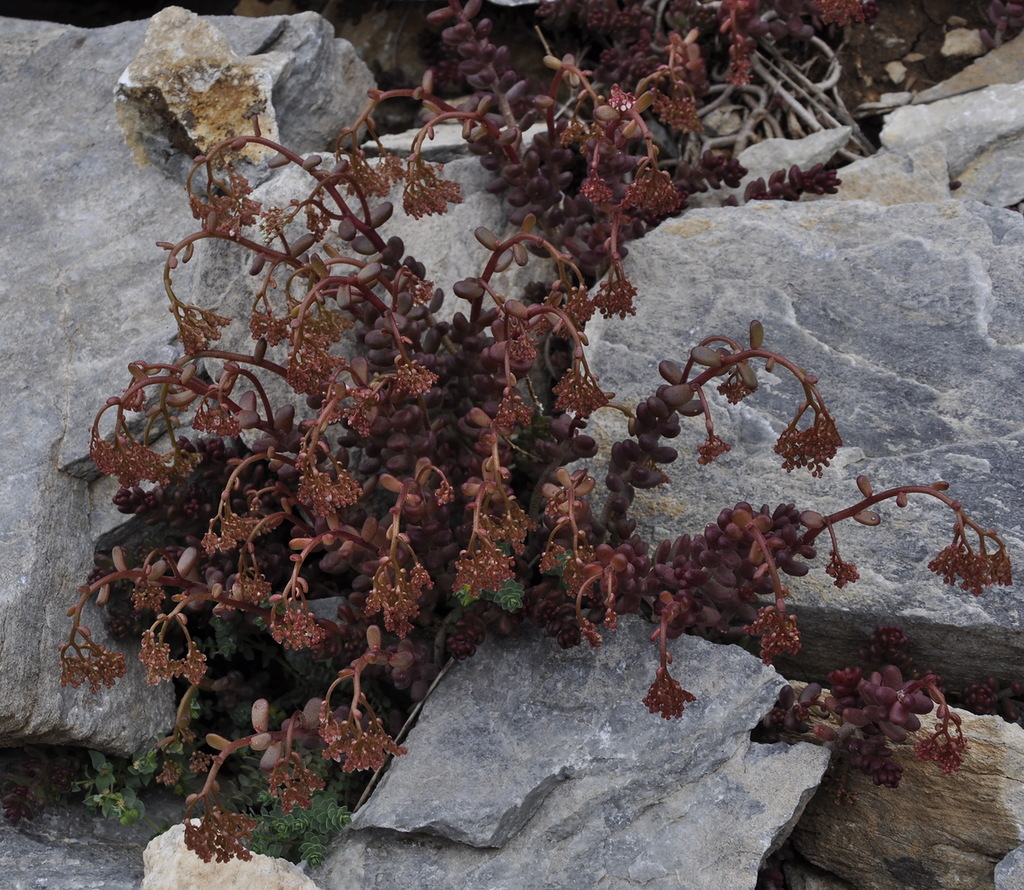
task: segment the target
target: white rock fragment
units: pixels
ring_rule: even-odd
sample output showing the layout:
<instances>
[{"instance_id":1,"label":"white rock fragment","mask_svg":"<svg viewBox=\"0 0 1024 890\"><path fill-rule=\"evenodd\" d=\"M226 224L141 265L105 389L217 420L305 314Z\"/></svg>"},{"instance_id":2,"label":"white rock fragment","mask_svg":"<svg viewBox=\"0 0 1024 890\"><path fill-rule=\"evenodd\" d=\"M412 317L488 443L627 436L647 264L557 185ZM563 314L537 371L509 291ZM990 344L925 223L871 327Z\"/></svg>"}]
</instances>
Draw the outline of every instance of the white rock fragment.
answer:
<instances>
[{"instance_id":1,"label":"white rock fragment","mask_svg":"<svg viewBox=\"0 0 1024 890\"><path fill-rule=\"evenodd\" d=\"M300 868L283 859L256 854L248 861L235 859L225 863L205 862L184 845L184 825L178 824L149 843L144 854L145 876L140 890L206 890L211 887L220 890L320 890L319 886L306 876Z\"/></svg>"},{"instance_id":2,"label":"white rock fragment","mask_svg":"<svg viewBox=\"0 0 1024 890\"><path fill-rule=\"evenodd\" d=\"M987 52L978 29L956 28L947 33L942 47L940 51L943 57L978 57Z\"/></svg>"}]
</instances>

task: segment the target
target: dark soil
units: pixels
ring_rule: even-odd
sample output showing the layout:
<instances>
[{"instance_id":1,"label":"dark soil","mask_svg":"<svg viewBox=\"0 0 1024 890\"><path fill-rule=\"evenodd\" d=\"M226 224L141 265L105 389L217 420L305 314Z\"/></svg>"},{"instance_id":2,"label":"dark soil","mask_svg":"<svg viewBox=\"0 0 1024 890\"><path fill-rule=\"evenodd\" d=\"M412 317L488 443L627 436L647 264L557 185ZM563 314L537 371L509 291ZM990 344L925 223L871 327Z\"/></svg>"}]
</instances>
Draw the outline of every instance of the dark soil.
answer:
<instances>
[{"instance_id":1,"label":"dark soil","mask_svg":"<svg viewBox=\"0 0 1024 890\"><path fill-rule=\"evenodd\" d=\"M971 63L974 59L961 57L947 58L940 54L947 32L956 28L979 29L992 26L983 12L983 4L952 0L918 0L907 2L879 0L879 16L871 26L848 27L840 54L844 71L839 90L851 111L863 103L877 102L883 93L908 90L916 93L947 79ZM886 64L900 61L907 69L905 79L897 85L886 71Z\"/></svg>"}]
</instances>

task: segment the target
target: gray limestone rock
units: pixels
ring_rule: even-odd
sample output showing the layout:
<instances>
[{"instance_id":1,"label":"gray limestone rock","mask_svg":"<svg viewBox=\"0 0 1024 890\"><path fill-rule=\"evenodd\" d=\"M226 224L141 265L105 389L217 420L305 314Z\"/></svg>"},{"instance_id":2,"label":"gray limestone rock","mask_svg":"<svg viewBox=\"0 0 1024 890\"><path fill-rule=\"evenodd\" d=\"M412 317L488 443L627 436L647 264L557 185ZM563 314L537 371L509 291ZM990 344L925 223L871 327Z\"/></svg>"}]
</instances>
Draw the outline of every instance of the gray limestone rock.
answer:
<instances>
[{"instance_id":1,"label":"gray limestone rock","mask_svg":"<svg viewBox=\"0 0 1024 890\"><path fill-rule=\"evenodd\" d=\"M996 865L994 873L995 885L996 890L1024 890L1024 845L1014 849Z\"/></svg>"},{"instance_id":2,"label":"gray limestone rock","mask_svg":"<svg viewBox=\"0 0 1024 890\"><path fill-rule=\"evenodd\" d=\"M836 196L804 196L803 200L830 201L866 200L883 205L947 200L956 194L950 192L950 181L944 149L940 144L917 147L908 154L885 150L841 168L838 172L841 183Z\"/></svg>"},{"instance_id":3,"label":"gray limestone rock","mask_svg":"<svg viewBox=\"0 0 1024 890\"><path fill-rule=\"evenodd\" d=\"M939 144L945 148L950 178L961 183L958 196L964 199L976 199L998 207L1013 206L1024 199L1024 103L1024 81L1010 84L998 84L941 99L928 104L904 106L888 114L880 139L884 147L906 154L917 148Z\"/></svg>"},{"instance_id":4,"label":"gray limestone rock","mask_svg":"<svg viewBox=\"0 0 1024 890\"><path fill-rule=\"evenodd\" d=\"M725 199L733 195L741 201L747 185L760 177L767 182L771 174L779 170L788 171L794 165L806 170L818 163L827 163L850 139L852 129L846 125L817 132L800 139L767 139L749 146L740 154L738 161L749 171L738 186L734 188L727 187L693 195L688 199L690 207L720 206Z\"/></svg>"},{"instance_id":5,"label":"gray limestone rock","mask_svg":"<svg viewBox=\"0 0 1024 890\"><path fill-rule=\"evenodd\" d=\"M619 631L605 633L603 647L559 650L553 640L537 635L489 642L471 661L457 665L434 692L406 743L410 753L398 758L315 878L322 887L409 886L501 890L528 887L565 888L753 888L761 860L784 840L827 765L828 753L814 746L755 745L748 732L772 706L782 678L742 650L687 637L672 642L673 673L697 698L676 722L650 714L641 702L657 664L656 649L649 642L650 626L631 615L621 620Z\"/></svg>"},{"instance_id":6,"label":"gray limestone rock","mask_svg":"<svg viewBox=\"0 0 1024 890\"><path fill-rule=\"evenodd\" d=\"M7 420L0 436L0 660L6 676L0 696L0 747L33 742L78 743L129 755L169 725L173 714L171 687L148 688L136 659L129 653L129 675L111 692L97 695L58 687L57 645L68 636L67 610L89 572L97 538L115 531L124 518L111 507L109 481L93 482L96 472L88 456L90 426L103 401L126 385L126 365L134 359L171 360L178 350L161 280L163 253L154 242L181 238L194 227L181 187L158 166L137 167L118 126L113 97L118 78L143 44L145 21L91 30L4 18L0 23L0 103L16 160L0 167L0 188L3 192L0 297L6 318L0 338L0 405ZM264 49L276 51L293 89L277 119L283 135L326 133L365 103L365 83L338 65L344 41L325 41L318 17L287 18L214 20L236 54L248 57ZM96 638L104 643L104 621L98 613L86 617ZM323 94L332 96L329 109L321 108ZM327 73L343 79L332 89Z\"/></svg>"},{"instance_id":7,"label":"gray limestone rock","mask_svg":"<svg viewBox=\"0 0 1024 890\"><path fill-rule=\"evenodd\" d=\"M129 753L167 726L173 715L171 689L150 690L134 657L130 674L112 693L97 695L58 687L57 645L67 636L69 622L65 614L92 565L95 523L110 528L109 507L91 493L87 478L96 473L87 460L90 422L105 397L124 383L126 364L139 353L167 359L173 354L171 318L153 310L160 300L158 239L177 234L163 208L178 207L181 199L156 170L141 171L133 164L116 127L112 89L146 23L91 30L4 19L0 31L0 101L12 133L18 133L19 163L0 166L0 188L4 194L1 295L6 320L0 338L0 405L7 420L0 435L3 459L0 477L0 660L6 677L0 697L0 746L36 741L83 743ZM103 621L97 614L91 622L96 638L102 639Z\"/></svg>"},{"instance_id":8,"label":"gray limestone rock","mask_svg":"<svg viewBox=\"0 0 1024 890\"><path fill-rule=\"evenodd\" d=\"M798 385L786 372L760 373L761 389L735 407L711 390L716 430L734 449L706 467L696 465L696 447L706 435L699 419L684 422L670 484L638 495L634 508L641 534L654 541L702 531L725 506L792 503L824 513L857 502L856 475L867 474L877 491L901 483L929 484L942 478L982 525L1000 530L1019 566L1024 544L1020 521L1024 504L1020 480L1024 403L1017 381L1024 369L1024 222L1018 214L971 202L950 201L882 207L868 202L763 203L740 208L698 211L664 224L630 249L625 268L639 292L636 317L589 324L591 367L618 401L635 404L662 382L656 367L663 358L684 363L693 344L716 333L745 342L749 320L762 320L766 345L817 375L824 400L834 413L846 446L820 481L799 470L787 475L772 447L801 400ZM984 674L1018 676L1024 645L1018 585L989 589L980 599L943 585L925 566L951 539L952 513L918 496L904 509L883 505L883 525L871 530L846 522L837 528L844 557L860 565L861 581L839 592L820 567L790 584L805 641L797 669L816 676L854 661L866 635L879 624L901 624L929 667L952 683L978 680L978 652L984 652ZM615 412L598 412L587 431L605 444L623 431ZM819 563L827 560L828 544L822 541Z\"/></svg>"}]
</instances>

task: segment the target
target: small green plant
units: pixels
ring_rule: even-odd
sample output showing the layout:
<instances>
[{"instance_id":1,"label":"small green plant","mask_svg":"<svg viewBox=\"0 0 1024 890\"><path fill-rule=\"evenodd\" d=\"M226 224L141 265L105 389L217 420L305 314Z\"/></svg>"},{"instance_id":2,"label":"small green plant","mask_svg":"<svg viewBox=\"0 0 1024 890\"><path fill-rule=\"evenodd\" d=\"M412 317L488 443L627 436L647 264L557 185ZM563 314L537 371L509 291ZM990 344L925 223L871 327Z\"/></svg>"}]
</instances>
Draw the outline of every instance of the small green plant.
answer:
<instances>
[{"instance_id":1,"label":"small green plant","mask_svg":"<svg viewBox=\"0 0 1024 890\"><path fill-rule=\"evenodd\" d=\"M158 759L156 751L150 751L130 762L118 762L97 751L89 749L90 768L85 771L85 776L76 783L78 790L84 793L84 801L87 806L98 808L105 818L118 820L122 825L131 825L145 817L145 806L138 796L138 792L151 783L158 768Z\"/></svg>"},{"instance_id":2,"label":"small green plant","mask_svg":"<svg viewBox=\"0 0 1024 890\"><path fill-rule=\"evenodd\" d=\"M259 820L259 824L250 839L249 846L253 852L285 858L295 861L307 861L312 867L321 864L326 856L327 846L351 821L348 808L339 804L324 792L313 796L309 807L285 813L280 802L267 793L260 800L265 808Z\"/></svg>"},{"instance_id":3,"label":"small green plant","mask_svg":"<svg viewBox=\"0 0 1024 890\"><path fill-rule=\"evenodd\" d=\"M601 93L575 59L548 57L552 83L535 90L508 69L484 22L472 23L480 4L451 1L433 17L485 93L456 108L434 92L430 74L417 89L373 93L367 110L343 132L335 158L304 157L256 132L224 141L196 160L188 181L189 202L200 228L167 250L164 281L184 353L176 362L133 362L125 391L107 402L93 428L92 457L101 471L120 479L119 508L173 526L174 536L136 554L119 547L80 590L62 657L62 682L100 689L124 674L125 656L98 643L81 617L90 600L116 610L123 629L138 634L148 682L175 681L181 695L174 727L154 748L158 782L186 790L186 843L205 859L248 858L251 848L295 849L277 834L297 832L311 807L322 838L347 817L323 792L350 772L379 769L404 750L397 735L404 715L423 700L447 657L469 658L487 634L511 635L528 620L566 646L599 644L621 613L649 616L659 659L645 703L652 712L674 719L693 697L670 672L669 640L685 633L752 645L766 662L801 645L787 578L806 575L822 535L830 550L824 570L840 589L857 580L857 567L841 555L836 528L847 520L877 526L879 504L926 497L951 511L954 539L929 568L972 594L1011 578L1003 540L971 519L940 482L875 491L863 476L851 506L827 515L790 504L729 507L702 530L660 543L641 540L630 510L639 493L663 485L683 426L694 421L704 437L695 455L705 465L732 447L716 433L707 387L736 403L757 393L759 368L786 372L794 381L795 412L774 446L784 469L820 475L843 443L813 374L768 347L756 321L740 340L711 335L659 369L663 381L637 406L617 404L589 369L585 326L595 313L625 320L640 298L624 268L624 241L685 206L682 182L665 171L650 114L665 110L665 91L693 90L696 37L669 41L666 60L631 92L616 85ZM462 195L420 151L435 125L454 119L516 209L541 201L503 235L480 228L465 238L479 252L479 272L444 292L433 284L427 258L414 258L388 229L396 190L410 217L442 213ZM208 240L228 242L251 254L256 293L249 317L234 321L178 294L175 273ZM284 207L262 206L232 159L250 143L274 150L270 165L303 171L309 188ZM419 100L429 116L404 162L382 150L369 158L362 142L377 142L374 115L389 100ZM941 732L921 742L920 754L955 769L964 740L935 683L910 689L912 714L939 706ZM595 411L621 411L629 433L603 456L585 429ZM254 795L248 779L229 780L227 764L235 752L254 754L267 796ZM537 270L525 292L504 292L499 274L514 265ZM734 37L753 27L749 3L723 2ZM220 348L221 331L235 322L247 326L252 342L238 351ZM875 705L900 692L888 674L874 683ZM795 172L789 181L824 190L831 181ZM732 45L737 81L748 46L737 38ZM828 3L818 11L859 9L860 3ZM134 813L122 791L111 812ZM543 124L530 143L523 134L534 121ZM291 682L300 673L321 687Z\"/></svg>"}]
</instances>

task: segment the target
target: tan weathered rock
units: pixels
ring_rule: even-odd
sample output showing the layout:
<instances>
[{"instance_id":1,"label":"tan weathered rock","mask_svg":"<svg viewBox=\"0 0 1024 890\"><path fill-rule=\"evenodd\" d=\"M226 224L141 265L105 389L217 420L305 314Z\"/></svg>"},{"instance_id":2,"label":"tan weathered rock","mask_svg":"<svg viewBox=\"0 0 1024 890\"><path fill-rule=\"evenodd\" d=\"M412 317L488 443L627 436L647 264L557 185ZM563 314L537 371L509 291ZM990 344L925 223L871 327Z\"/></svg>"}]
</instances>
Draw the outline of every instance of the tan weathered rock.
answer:
<instances>
[{"instance_id":1,"label":"tan weathered rock","mask_svg":"<svg viewBox=\"0 0 1024 890\"><path fill-rule=\"evenodd\" d=\"M986 50L979 31L977 29L955 28L947 33L941 51L942 55L948 57L976 57L984 55Z\"/></svg>"},{"instance_id":2,"label":"tan weathered rock","mask_svg":"<svg viewBox=\"0 0 1024 890\"><path fill-rule=\"evenodd\" d=\"M835 196L805 196L804 200L866 200L887 206L928 201L948 200L951 196L945 153L942 145L928 145L908 154L883 150L870 157L859 160L838 170L841 186Z\"/></svg>"},{"instance_id":3,"label":"tan weathered rock","mask_svg":"<svg viewBox=\"0 0 1024 890\"><path fill-rule=\"evenodd\" d=\"M909 745L893 746L905 772L897 790L874 786L868 776L852 769L844 778L845 788L858 796L853 804L836 804L840 780L832 774L823 782L791 837L794 847L810 861L852 883L859 890L983 890L994 887L994 866L1018 846L1024 830L1024 730L997 717L980 717L957 709L969 747L959 772L944 775L934 762L917 762ZM923 729L912 738L921 738L935 725L933 716L922 717Z\"/></svg>"},{"instance_id":4,"label":"tan weathered rock","mask_svg":"<svg viewBox=\"0 0 1024 890\"><path fill-rule=\"evenodd\" d=\"M271 56L241 58L232 50L225 35L211 23L180 7L167 7L151 19L142 49L119 79L115 96L118 118L136 162L145 167L169 147L192 156L203 153L222 140L252 133L251 116L258 115L263 135L276 140L278 129L272 96L276 60ZM259 161L275 152L262 146L249 145L240 154L248 160Z\"/></svg>"},{"instance_id":5,"label":"tan weathered rock","mask_svg":"<svg viewBox=\"0 0 1024 890\"><path fill-rule=\"evenodd\" d=\"M184 845L184 825L178 824L149 843L144 853L145 875L141 890L206 890L211 887L220 890L319 890L318 885L305 875L300 868L282 859L256 854L248 861L235 859L225 863L205 863Z\"/></svg>"},{"instance_id":6,"label":"tan weathered rock","mask_svg":"<svg viewBox=\"0 0 1024 890\"><path fill-rule=\"evenodd\" d=\"M1013 84L1024 80L1024 38L1020 36L986 54L952 77L914 96L914 104L924 104L967 91L976 90L996 84Z\"/></svg>"}]
</instances>

